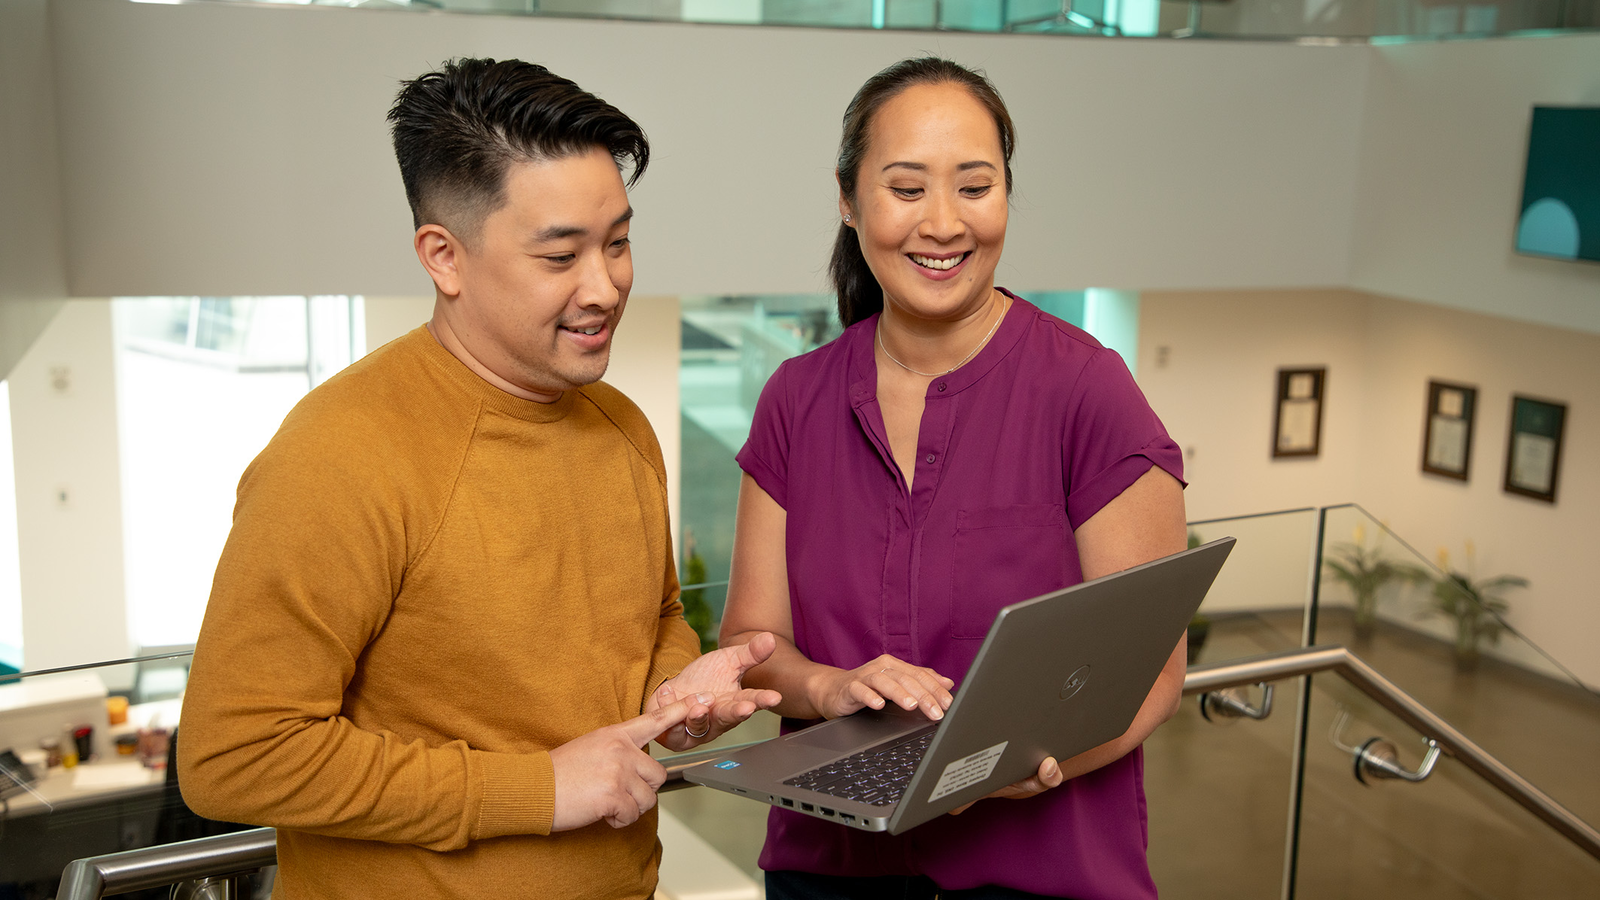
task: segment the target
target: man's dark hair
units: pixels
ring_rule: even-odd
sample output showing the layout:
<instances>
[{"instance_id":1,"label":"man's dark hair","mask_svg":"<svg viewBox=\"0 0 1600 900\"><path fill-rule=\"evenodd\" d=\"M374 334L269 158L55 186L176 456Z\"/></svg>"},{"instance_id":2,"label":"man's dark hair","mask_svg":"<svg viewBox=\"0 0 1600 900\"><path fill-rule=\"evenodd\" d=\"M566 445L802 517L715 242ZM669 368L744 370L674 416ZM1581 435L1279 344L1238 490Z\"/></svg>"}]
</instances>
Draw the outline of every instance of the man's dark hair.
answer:
<instances>
[{"instance_id":1,"label":"man's dark hair","mask_svg":"<svg viewBox=\"0 0 1600 900\"><path fill-rule=\"evenodd\" d=\"M542 66L518 60L452 59L439 70L405 82L388 114L396 155L416 228L431 223L443 225L463 240L474 240L485 217L504 204L505 173L512 162L547 161L581 155L602 147L622 166L632 164L626 184L632 188L648 166L649 144L641 126L613 106Z\"/></svg>"}]
</instances>

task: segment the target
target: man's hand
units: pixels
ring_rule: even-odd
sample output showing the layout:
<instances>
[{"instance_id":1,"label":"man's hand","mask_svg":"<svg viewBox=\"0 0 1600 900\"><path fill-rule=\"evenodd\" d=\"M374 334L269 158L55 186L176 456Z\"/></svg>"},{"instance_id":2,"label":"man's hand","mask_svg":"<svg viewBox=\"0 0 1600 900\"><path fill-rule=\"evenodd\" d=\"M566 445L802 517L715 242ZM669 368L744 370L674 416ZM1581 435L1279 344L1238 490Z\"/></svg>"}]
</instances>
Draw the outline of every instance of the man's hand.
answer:
<instances>
[{"instance_id":1,"label":"man's hand","mask_svg":"<svg viewBox=\"0 0 1600 900\"><path fill-rule=\"evenodd\" d=\"M1013 799L1022 799L1034 796L1059 786L1063 780L1063 774L1055 759L1048 756L1040 765L1038 772L1034 775L1013 784L1000 788L980 799L1004 798ZM949 815L958 815L965 811L978 801L973 801L962 805L951 811Z\"/></svg>"},{"instance_id":2,"label":"man's hand","mask_svg":"<svg viewBox=\"0 0 1600 900\"><path fill-rule=\"evenodd\" d=\"M696 708L705 709L709 699L691 696L679 701L658 707L638 717L585 734L550 751L554 778L555 806L551 832L575 829L603 820L616 829L630 825L656 804L658 788L666 781L666 769L641 749L655 736L680 724Z\"/></svg>"},{"instance_id":3,"label":"man's hand","mask_svg":"<svg viewBox=\"0 0 1600 900\"><path fill-rule=\"evenodd\" d=\"M768 709L782 701L777 691L742 688L741 681L746 671L770 658L777 642L770 633L763 632L744 644L719 649L695 659L676 676L666 681L645 704L647 712L695 695L712 699L698 702L685 719L656 734L656 740L670 750L682 752L714 739L747 719L758 709Z\"/></svg>"}]
</instances>

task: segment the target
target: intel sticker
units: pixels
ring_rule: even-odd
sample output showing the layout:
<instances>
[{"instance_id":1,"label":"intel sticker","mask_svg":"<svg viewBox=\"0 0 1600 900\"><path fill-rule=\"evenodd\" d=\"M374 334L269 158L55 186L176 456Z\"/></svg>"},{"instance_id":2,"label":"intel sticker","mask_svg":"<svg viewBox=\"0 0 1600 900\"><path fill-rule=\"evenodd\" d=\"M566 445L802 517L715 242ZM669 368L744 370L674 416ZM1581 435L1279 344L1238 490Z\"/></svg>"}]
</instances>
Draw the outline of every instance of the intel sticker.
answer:
<instances>
[{"instance_id":1,"label":"intel sticker","mask_svg":"<svg viewBox=\"0 0 1600 900\"><path fill-rule=\"evenodd\" d=\"M731 760L726 760L716 763L715 763L713 767L718 769L727 770L739 767L741 763Z\"/></svg>"}]
</instances>

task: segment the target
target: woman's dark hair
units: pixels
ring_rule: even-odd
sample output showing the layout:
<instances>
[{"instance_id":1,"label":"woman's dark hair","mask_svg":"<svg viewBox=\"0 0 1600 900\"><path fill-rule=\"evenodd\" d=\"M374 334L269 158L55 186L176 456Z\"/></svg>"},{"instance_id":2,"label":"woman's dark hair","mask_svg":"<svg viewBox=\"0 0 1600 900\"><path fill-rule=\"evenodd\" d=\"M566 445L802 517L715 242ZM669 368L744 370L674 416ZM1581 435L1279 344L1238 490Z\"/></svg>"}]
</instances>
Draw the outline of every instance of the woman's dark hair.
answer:
<instances>
[{"instance_id":1,"label":"woman's dark hair","mask_svg":"<svg viewBox=\"0 0 1600 900\"><path fill-rule=\"evenodd\" d=\"M631 162L630 188L647 169L649 142L640 126L616 108L542 66L521 61L465 58L448 61L441 69L405 82L388 114L395 150L416 228L428 223L442 224L463 240L474 240L485 217L504 203L504 176L511 162L552 160L581 155L595 148L603 148L621 165Z\"/></svg>"},{"instance_id":2,"label":"woman's dark hair","mask_svg":"<svg viewBox=\"0 0 1600 900\"><path fill-rule=\"evenodd\" d=\"M915 85L952 83L965 87L993 116L999 135L1004 162L1004 178L1008 197L1012 188L1011 160L1015 143L1015 128L1002 98L984 74L942 58L930 57L900 61L878 73L866 81L846 108L836 171L842 194L853 201L856 193L859 170L868 150L871 120L879 109L905 89ZM828 271L837 293L840 321L847 327L883 310L882 290L862 254L856 229L840 223Z\"/></svg>"}]
</instances>

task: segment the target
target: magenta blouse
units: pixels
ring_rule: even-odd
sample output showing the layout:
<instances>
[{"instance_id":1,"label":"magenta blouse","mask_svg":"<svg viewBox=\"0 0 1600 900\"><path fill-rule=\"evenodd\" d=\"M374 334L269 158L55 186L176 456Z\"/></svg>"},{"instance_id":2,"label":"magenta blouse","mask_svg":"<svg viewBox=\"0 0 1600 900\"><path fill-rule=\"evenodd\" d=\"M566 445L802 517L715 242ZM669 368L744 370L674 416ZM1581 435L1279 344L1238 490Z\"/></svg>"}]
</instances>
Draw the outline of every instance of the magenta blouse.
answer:
<instances>
[{"instance_id":1,"label":"magenta blouse","mask_svg":"<svg viewBox=\"0 0 1600 900\"><path fill-rule=\"evenodd\" d=\"M762 392L749 439L737 457L740 466L785 510L788 577L796 645L813 661L850 669L886 652L962 681L999 607L1083 581L1072 532L1154 465L1182 480L1182 456L1118 356L1085 332L1017 299L988 345L970 363L930 383L918 438L914 487L909 493L891 454L876 394L874 316L847 329L838 340L781 365ZM1140 749L1116 762L1029 800L983 800L959 817L945 817L898 836L868 833L779 809L771 811L761 868L859 876L921 874L952 890L993 883L1035 893L1089 900L1157 897L1146 861L1147 827Z\"/></svg>"}]
</instances>

